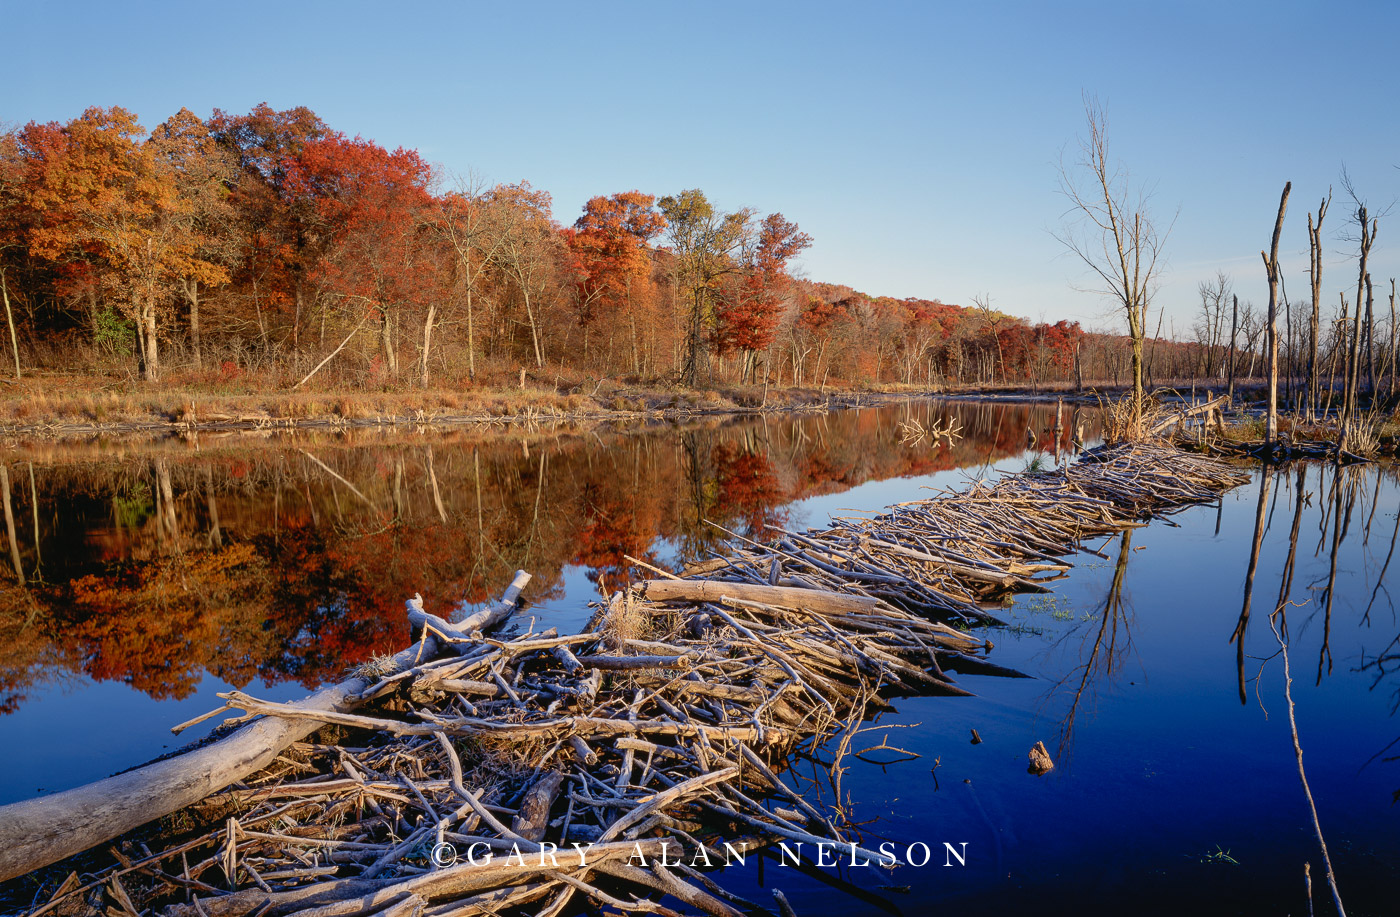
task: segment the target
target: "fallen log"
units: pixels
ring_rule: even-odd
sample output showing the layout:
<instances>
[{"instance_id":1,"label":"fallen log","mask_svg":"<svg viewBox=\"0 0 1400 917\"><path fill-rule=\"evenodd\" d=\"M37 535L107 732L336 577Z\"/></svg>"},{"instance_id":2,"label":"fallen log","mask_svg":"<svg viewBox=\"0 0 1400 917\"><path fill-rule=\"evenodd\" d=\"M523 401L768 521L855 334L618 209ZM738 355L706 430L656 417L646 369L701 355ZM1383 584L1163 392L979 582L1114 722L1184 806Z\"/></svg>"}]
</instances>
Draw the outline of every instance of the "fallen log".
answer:
<instances>
[{"instance_id":1,"label":"fallen log","mask_svg":"<svg viewBox=\"0 0 1400 917\"><path fill-rule=\"evenodd\" d=\"M1204 414L1208 415L1220 411L1227 401L1227 396L1222 395L1208 401L1173 412L1170 416L1154 425L1148 432L1149 437L1159 436L1172 427L1183 423L1190 418Z\"/></svg>"},{"instance_id":2,"label":"fallen log","mask_svg":"<svg viewBox=\"0 0 1400 917\"><path fill-rule=\"evenodd\" d=\"M716 602L725 596L744 600L835 614L847 614L869 612L879 608L883 603L877 598L793 587L760 585L702 580L672 580L659 579L646 581L639 587L639 595L651 601L671 601Z\"/></svg>"},{"instance_id":3,"label":"fallen log","mask_svg":"<svg viewBox=\"0 0 1400 917\"><path fill-rule=\"evenodd\" d=\"M224 739L102 780L66 791L0 807L0 881L8 880L75 854L197 802L268 766L281 751L320 728L324 722L313 717L316 712L345 713L354 707L377 679L357 676L324 688L296 704L310 716L294 718L266 717L246 725ZM519 571L502 601L490 605L483 627L498 624L508 617L529 574ZM390 666L397 672L434 656L436 639L428 636L391 658Z\"/></svg>"}]
</instances>

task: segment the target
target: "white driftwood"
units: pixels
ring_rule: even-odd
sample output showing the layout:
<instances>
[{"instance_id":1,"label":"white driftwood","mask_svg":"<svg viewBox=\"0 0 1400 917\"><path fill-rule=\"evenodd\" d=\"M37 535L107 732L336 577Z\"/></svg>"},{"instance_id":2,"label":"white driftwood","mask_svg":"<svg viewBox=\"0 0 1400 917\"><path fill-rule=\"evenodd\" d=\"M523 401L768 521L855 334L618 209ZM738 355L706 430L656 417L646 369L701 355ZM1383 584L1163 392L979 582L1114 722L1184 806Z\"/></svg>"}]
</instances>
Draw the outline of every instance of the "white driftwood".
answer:
<instances>
[{"instance_id":1,"label":"white driftwood","mask_svg":"<svg viewBox=\"0 0 1400 917\"><path fill-rule=\"evenodd\" d=\"M415 628L427 628L445 638L449 646L458 652L475 644L477 639L474 635L488 631L502 623L513 613L520 594L532 577L521 569L516 574L500 600L491 603L457 624L453 624L424 610L419 595L408 602L408 619Z\"/></svg>"},{"instance_id":2,"label":"white driftwood","mask_svg":"<svg viewBox=\"0 0 1400 917\"><path fill-rule=\"evenodd\" d=\"M192 804L269 765L282 750L324 725L313 717L288 718L269 716L250 723L218 742L74 789L0 807L0 881L8 880L72 855ZM307 711L345 712L353 708L373 682L372 678L351 678L316 692L295 705ZM508 617L529 575L520 571L501 600L488 607L473 629L489 628ZM392 666L399 670L431 657L436 650L437 639L427 635L423 640L393 657Z\"/></svg>"},{"instance_id":3,"label":"white driftwood","mask_svg":"<svg viewBox=\"0 0 1400 917\"><path fill-rule=\"evenodd\" d=\"M726 595L740 599L834 614L851 614L868 613L879 609L883 603L878 598L791 587L697 580L660 580L646 581L633 588L642 596L651 601L669 601L716 602Z\"/></svg>"}]
</instances>

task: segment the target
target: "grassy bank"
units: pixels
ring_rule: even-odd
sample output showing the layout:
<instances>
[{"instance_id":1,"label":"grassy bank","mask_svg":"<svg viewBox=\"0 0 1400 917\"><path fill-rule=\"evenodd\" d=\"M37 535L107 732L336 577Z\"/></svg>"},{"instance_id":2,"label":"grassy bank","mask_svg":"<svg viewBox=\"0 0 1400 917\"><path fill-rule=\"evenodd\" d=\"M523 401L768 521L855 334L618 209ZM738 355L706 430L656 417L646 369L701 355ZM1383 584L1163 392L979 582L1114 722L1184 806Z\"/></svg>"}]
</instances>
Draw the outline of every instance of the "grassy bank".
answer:
<instances>
[{"instance_id":1,"label":"grassy bank","mask_svg":"<svg viewBox=\"0 0 1400 917\"><path fill-rule=\"evenodd\" d=\"M637 385L607 380L526 380L524 385L431 389L387 387L379 391L349 390L289 391L245 383L235 386L155 384L131 380L101 380L85 375L51 373L31 376L0 387L0 429L12 435L78 435L88 432L115 432L158 429L190 430L269 426L274 427L531 422L555 418L640 417L817 409L870 403L887 398L929 394L927 389L885 386L879 390L844 390L743 386L691 389L661 385Z\"/></svg>"}]
</instances>

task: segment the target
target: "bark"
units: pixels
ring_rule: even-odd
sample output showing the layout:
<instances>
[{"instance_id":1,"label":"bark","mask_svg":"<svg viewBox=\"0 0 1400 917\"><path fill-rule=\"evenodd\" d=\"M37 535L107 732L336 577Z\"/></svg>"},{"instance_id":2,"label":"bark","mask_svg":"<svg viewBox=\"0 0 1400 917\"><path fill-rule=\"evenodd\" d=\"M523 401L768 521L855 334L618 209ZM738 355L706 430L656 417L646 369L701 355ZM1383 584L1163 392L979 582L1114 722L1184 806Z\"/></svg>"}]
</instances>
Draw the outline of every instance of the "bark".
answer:
<instances>
[{"instance_id":1,"label":"bark","mask_svg":"<svg viewBox=\"0 0 1400 917\"><path fill-rule=\"evenodd\" d=\"M1330 201L1330 192L1328 197L1321 201L1315 224L1312 214L1308 214L1308 227L1310 262L1309 270L1312 304L1309 327L1308 387L1307 391L1308 415L1314 418L1320 399L1320 368L1318 362L1319 331L1323 250L1321 240L1322 223Z\"/></svg>"},{"instance_id":2,"label":"bark","mask_svg":"<svg viewBox=\"0 0 1400 917\"><path fill-rule=\"evenodd\" d=\"M160 373L158 344L156 332L156 311L153 303L148 303L142 308L139 320L143 331L145 353L144 366L144 378L148 381L158 381Z\"/></svg>"},{"instance_id":3,"label":"bark","mask_svg":"<svg viewBox=\"0 0 1400 917\"><path fill-rule=\"evenodd\" d=\"M202 354L198 281L187 279L181 279L181 291L185 298L190 310L190 316L189 320L193 361L196 369L202 369Z\"/></svg>"},{"instance_id":4,"label":"bark","mask_svg":"<svg viewBox=\"0 0 1400 917\"><path fill-rule=\"evenodd\" d=\"M1389 396L1393 398L1396 392L1396 352L1397 338L1396 315L1396 280L1391 278L1391 291L1389 300L1391 321L1390 322L1390 333L1388 358L1389 362Z\"/></svg>"},{"instance_id":5,"label":"bark","mask_svg":"<svg viewBox=\"0 0 1400 917\"><path fill-rule=\"evenodd\" d=\"M1271 248L1268 254L1261 252L1268 276L1269 292L1266 332L1266 355L1268 363L1269 384L1268 389L1268 409L1265 442L1271 446L1276 440L1278 431L1277 405L1278 389L1278 349L1277 304L1280 275L1278 260L1279 242L1292 183L1287 181L1281 197L1272 238Z\"/></svg>"},{"instance_id":6,"label":"bark","mask_svg":"<svg viewBox=\"0 0 1400 917\"><path fill-rule=\"evenodd\" d=\"M1358 384L1360 365L1360 348L1362 329L1362 306L1368 275L1367 265L1370 250L1374 242L1376 227L1376 221L1368 222L1367 208L1363 205L1358 205L1357 217L1360 228L1358 276L1356 302L1357 306L1353 324L1352 337L1345 383L1346 389L1342 407L1343 412L1341 423L1340 448L1345 450L1348 446L1355 413L1357 408Z\"/></svg>"},{"instance_id":7,"label":"bark","mask_svg":"<svg viewBox=\"0 0 1400 917\"><path fill-rule=\"evenodd\" d=\"M385 357L386 367L391 377L397 377L398 373L396 354L393 344L391 323L389 313L381 308L380 313L381 320L380 324L382 349Z\"/></svg>"},{"instance_id":8,"label":"bark","mask_svg":"<svg viewBox=\"0 0 1400 917\"><path fill-rule=\"evenodd\" d=\"M1228 404L1233 404L1235 384L1236 362L1236 346L1238 330L1238 295L1232 295L1232 321L1229 347L1228 386Z\"/></svg>"},{"instance_id":9,"label":"bark","mask_svg":"<svg viewBox=\"0 0 1400 917\"><path fill-rule=\"evenodd\" d=\"M1365 339L1367 375L1367 390L1373 401L1376 389L1374 350L1374 325L1372 280L1369 272L1366 276L1366 298Z\"/></svg>"},{"instance_id":10,"label":"bark","mask_svg":"<svg viewBox=\"0 0 1400 917\"><path fill-rule=\"evenodd\" d=\"M429 359L433 326L435 315L435 305L429 304L423 327L420 380L421 387L425 389L429 387Z\"/></svg>"},{"instance_id":11,"label":"bark","mask_svg":"<svg viewBox=\"0 0 1400 917\"><path fill-rule=\"evenodd\" d=\"M466 298L468 375L469 381L475 381L476 375L475 358L474 315L472 289L469 283Z\"/></svg>"},{"instance_id":12,"label":"bark","mask_svg":"<svg viewBox=\"0 0 1400 917\"><path fill-rule=\"evenodd\" d=\"M534 312L526 284L522 280L521 288L531 332L533 347L537 368L543 368L543 360L538 330Z\"/></svg>"},{"instance_id":13,"label":"bark","mask_svg":"<svg viewBox=\"0 0 1400 917\"><path fill-rule=\"evenodd\" d=\"M745 601L793 606L829 614L852 614L869 613L879 607L880 600L872 597L849 595L802 588L734 583L719 583L697 580L676 580L658 579L645 582L639 589L639 594L651 601L717 601L724 596Z\"/></svg>"},{"instance_id":14,"label":"bark","mask_svg":"<svg viewBox=\"0 0 1400 917\"><path fill-rule=\"evenodd\" d=\"M12 349L14 363L15 377L18 381L21 377L21 371L16 332L11 305L8 295L8 288L4 269L0 267L0 297L3 301Z\"/></svg>"}]
</instances>

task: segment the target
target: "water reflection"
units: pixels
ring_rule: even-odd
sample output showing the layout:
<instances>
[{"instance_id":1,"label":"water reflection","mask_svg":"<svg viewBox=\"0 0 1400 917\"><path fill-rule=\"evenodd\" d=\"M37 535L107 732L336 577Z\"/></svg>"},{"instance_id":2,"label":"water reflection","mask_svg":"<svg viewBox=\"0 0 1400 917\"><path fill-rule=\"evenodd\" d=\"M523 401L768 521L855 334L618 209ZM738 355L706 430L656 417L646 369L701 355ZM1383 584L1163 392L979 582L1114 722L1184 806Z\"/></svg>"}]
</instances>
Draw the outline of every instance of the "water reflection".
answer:
<instances>
[{"instance_id":1,"label":"water reflection","mask_svg":"<svg viewBox=\"0 0 1400 917\"><path fill-rule=\"evenodd\" d=\"M13 712L38 685L79 675L125 683L153 698L185 698L207 673L239 688L254 678L312 686L338 676L348 666L407 643L401 610L404 597L418 591L442 609L459 600L484 601L519 567L536 575L527 598L540 604L561 598L567 569L583 567L589 580L615 584L631 575L624 554L663 564L703 556L727 537L706 520L751 537L788 522L786 506L803 497L840 491L866 481L982 465L1022 452L1027 429L1055 450L1092 419L1076 411L1070 424L1052 407L924 403L823 415L783 416L631 431L539 431L492 436L467 431L329 435L249 441L249 437L29 446L0 468L10 576L0 583L0 711ZM964 435L956 444L901 446L899 421L955 417Z\"/></svg>"},{"instance_id":2,"label":"water reflection","mask_svg":"<svg viewBox=\"0 0 1400 917\"><path fill-rule=\"evenodd\" d=\"M1131 554L1133 529L1128 528L1119 535L1119 549L1104 601L1088 619L1097 625L1083 638L1079 656L1082 661L1073 667L1052 691L1062 690L1066 686L1072 686L1068 710L1060 720L1059 729L1057 761L1067 763L1072 755L1074 729L1081 704L1102 684L1110 684L1122 671L1125 663L1132 653L1131 606L1125 599L1124 584ZM1070 631L1062 641L1078 633L1076 629Z\"/></svg>"},{"instance_id":3,"label":"water reflection","mask_svg":"<svg viewBox=\"0 0 1400 917\"><path fill-rule=\"evenodd\" d=\"M1301 623L1307 639L1300 642L1316 661L1309 680L1319 687L1340 672L1334 650L1340 621L1347 626L1345 671L1369 673L1372 692L1390 686L1391 714L1400 711L1400 686L1393 678L1400 670L1400 625L1386 580L1400 536L1400 477L1393 466L1340 466L1334 463L1269 467L1258 471L1249 499L1251 524L1245 532L1222 532L1226 502L1244 495L1226 496L1213 509L1208 529L1223 559L1207 561L1187 545L1169 543L1170 533L1158 535L1171 550L1170 560L1155 559L1151 577L1161 579L1164 564L1181 564L1175 575L1209 578L1206 569L1236 559L1244 575L1236 593L1233 629L1227 635L1233 650L1235 694L1241 706L1259 699L1279 649L1266 623L1259 634L1252 620L1257 590L1270 589L1267 611L1283 640L1292 643ZM1058 730L1059 759L1070 759L1082 710L1123 675L1125 664L1135 656L1133 605L1125 588L1135 533L1131 529L1118 536L1118 550L1093 606L1082 600L1023 598L1022 607L1034 617L1049 610L1056 623L1027 632L1048 636L1049 644L1037 653L1052 673L1052 686L1042 692L1042 705L1050 707ZM1318 525L1318 541L1310 564L1299 550L1306 521ZM1155 594L1149 604L1158 615L1178 613ZM1400 756L1388 757L1399 738L1370 761L1400 762ZM1229 602L1230 590L1224 589L1218 603ZM1373 650L1378 633L1382 649ZM1155 674L1139 666L1144 677Z\"/></svg>"}]
</instances>

